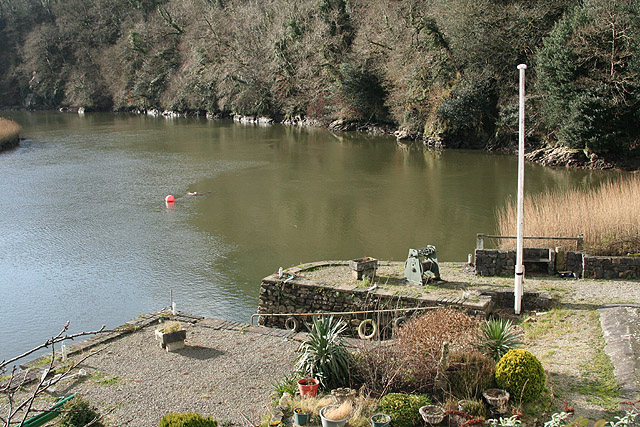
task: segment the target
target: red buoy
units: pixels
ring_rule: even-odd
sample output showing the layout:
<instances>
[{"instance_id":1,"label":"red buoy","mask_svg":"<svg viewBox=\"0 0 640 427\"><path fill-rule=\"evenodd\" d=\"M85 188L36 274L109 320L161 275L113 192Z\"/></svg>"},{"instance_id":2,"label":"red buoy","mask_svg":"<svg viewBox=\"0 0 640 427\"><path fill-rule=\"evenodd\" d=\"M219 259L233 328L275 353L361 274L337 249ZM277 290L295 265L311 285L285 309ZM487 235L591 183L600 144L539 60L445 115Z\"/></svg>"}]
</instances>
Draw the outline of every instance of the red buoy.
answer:
<instances>
[{"instance_id":1,"label":"red buoy","mask_svg":"<svg viewBox=\"0 0 640 427\"><path fill-rule=\"evenodd\" d=\"M175 199L173 195L167 195L165 199L165 202L168 203L174 203L175 201Z\"/></svg>"}]
</instances>

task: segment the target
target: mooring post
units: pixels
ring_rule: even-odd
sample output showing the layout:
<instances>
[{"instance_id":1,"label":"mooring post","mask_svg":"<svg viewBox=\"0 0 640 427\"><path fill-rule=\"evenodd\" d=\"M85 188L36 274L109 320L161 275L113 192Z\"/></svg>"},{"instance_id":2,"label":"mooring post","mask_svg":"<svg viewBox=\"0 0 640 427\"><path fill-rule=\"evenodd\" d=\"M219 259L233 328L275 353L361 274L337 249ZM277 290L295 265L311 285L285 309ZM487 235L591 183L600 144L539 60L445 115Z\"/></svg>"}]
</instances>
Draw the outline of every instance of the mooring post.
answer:
<instances>
[{"instance_id":1,"label":"mooring post","mask_svg":"<svg viewBox=\"0 0 640 427\"><path fill-rule=\"evenodd\" d=\"M515 296L514 308L515 314L520 314L521 310L521 301L523 293L523 278L524 274L523 255L523 208L524 186L524 140L525 118L525 76L526 64L521 64L516 67L519 71L519 144L518 167L518 182L517 205L517 245L514 287L514 298Z\"/></svg>"}]
</instances>

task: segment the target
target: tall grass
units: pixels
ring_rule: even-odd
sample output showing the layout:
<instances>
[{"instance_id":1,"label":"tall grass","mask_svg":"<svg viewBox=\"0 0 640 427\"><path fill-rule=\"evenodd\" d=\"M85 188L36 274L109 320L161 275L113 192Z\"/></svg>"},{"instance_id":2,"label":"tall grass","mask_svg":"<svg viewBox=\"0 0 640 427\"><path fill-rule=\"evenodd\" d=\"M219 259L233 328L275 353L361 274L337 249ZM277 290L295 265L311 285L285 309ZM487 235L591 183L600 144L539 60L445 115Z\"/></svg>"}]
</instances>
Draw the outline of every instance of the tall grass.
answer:
<instances>
[{"instance_id":1,"label":"tall grass","mask_svg":"<svg viewBox=\"0 0 640 427\"><path fill-rule=\"evenodd\" d=\"M586 191L572 190L567 192L553 191L539 195L524 197L524 235L531 236L573 237L584 233L584 251L596 255L623 255L640 253L640 177L635 176L615 181L609 181L594 189ZM515 202L498 211L498 232L503 235L514 235L516 228L516 206ZM558 241L537 241L529 240L524 242L527 247L538 246L549 247L567 245ZM503 243L505 249L509 244L514 245L514 241Z\"/></svg>"},{"instance_id":2,"label":"tall grass","mask_svg":"<svg viewBox=\"0 0 640 427\"><path fill-rule=\"evenodd\" d=\"M19 124L11 120L0 118L0 146L7 142L17 140L21 127Z\"/></svg>"}]
</instances>

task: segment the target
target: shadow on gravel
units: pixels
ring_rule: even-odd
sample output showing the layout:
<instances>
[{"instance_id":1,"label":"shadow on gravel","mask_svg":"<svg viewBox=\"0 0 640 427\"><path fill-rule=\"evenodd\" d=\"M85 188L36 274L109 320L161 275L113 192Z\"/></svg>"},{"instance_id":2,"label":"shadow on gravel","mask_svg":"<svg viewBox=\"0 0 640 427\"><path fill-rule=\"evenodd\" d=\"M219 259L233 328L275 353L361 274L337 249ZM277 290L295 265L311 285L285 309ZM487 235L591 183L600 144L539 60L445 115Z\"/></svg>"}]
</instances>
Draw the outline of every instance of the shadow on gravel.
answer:
<instances>
[{"instance_id":1,"label":"shadow on gravel","mask_svg":"<svg viewBox=\"0 0 640 427\"><path fill-rule=\"evenodd\" d=\"M197 345L193 346L187 345L184 349L178 350L176 353L181 355L187 357L198 360L209 360L221 356L225 354L225 352L212 348Z\"/></svg>"}]
</instances>

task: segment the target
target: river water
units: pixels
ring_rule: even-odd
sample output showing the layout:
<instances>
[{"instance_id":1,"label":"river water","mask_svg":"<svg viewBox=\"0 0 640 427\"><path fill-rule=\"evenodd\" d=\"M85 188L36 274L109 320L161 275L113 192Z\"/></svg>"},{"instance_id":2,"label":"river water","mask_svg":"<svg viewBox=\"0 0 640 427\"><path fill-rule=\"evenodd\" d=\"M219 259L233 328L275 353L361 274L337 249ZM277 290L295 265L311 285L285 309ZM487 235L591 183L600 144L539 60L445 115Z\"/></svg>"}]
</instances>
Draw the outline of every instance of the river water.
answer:
<instances>
[{"instance_id":1,"label":"river water","mask_svg":"<svg viewBox=\"0 0 640 427\"><path fill-rule=\"evenodd\" d=\"M477 151L407 151L398 147L394 138L272 125L265 127L202 119L164 119L136 115L3 112L23 126L24 140L18 149L0 154L0 288L2 295L0 326L0 360L13 356L56 334L68 319L73 332L105 326L112 328L134 317L169 305L171 289L178 308L190 313L248 322L257 307L260 279L282 268L310 261L373 256L383 260L405 261L409 249L435 244L440 261L465 261L474 248L476 232L495 233L495 211L516 192L517 160L514 156L492 155ZM608 175L602 173L526 166L526 191L593 185ZM170 193L176 197L175 205L167 207L163 199ZM195 191L207 196L186 196Z\"/></svg>"}]
</instances>

